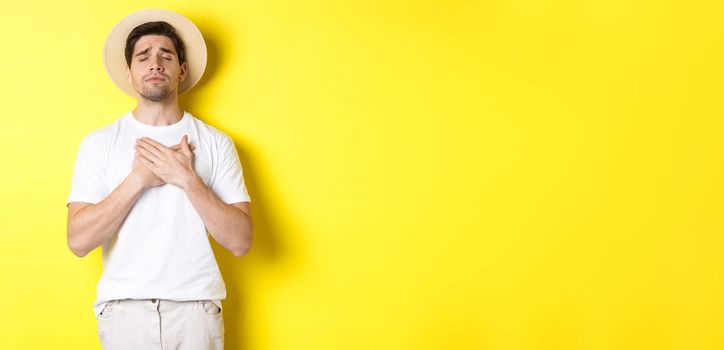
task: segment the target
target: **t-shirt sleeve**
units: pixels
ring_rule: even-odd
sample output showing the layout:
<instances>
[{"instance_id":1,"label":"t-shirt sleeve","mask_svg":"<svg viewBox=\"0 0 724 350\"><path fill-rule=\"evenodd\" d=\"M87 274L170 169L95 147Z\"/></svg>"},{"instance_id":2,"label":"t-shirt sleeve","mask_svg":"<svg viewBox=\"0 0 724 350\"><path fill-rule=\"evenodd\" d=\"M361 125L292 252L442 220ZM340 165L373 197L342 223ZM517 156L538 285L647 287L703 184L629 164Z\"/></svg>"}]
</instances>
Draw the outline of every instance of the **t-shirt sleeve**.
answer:
<instances>
[{"instance_id":1,"label":"t-shirt sleeve","mask_svg":"<svg viewBox=\"0 0 724 350\"><path fill-rule=\"evenodd\" d=\"M84 202L94 204L99 202L108 196L108 190L106 184L106 172L105 159L102 148L94 142L92 138L86 135L81 142L75 161L70 193L68 197L66 206L72 202Z\"/></svg>"},{"instance_id":2,"label":"t-shirt sleeve","mask_svg":"<svg viewBox=\"0 0 724 350\"><path fill-rule=\"evenodd\" d=\"M221 138L218 155L216 173L214 180L211 186L211 190L219 199L228 204L240 202L251 202L243 177L243 172L238 153L231 138L227 136Z\"/></svg>"}]
</instances>

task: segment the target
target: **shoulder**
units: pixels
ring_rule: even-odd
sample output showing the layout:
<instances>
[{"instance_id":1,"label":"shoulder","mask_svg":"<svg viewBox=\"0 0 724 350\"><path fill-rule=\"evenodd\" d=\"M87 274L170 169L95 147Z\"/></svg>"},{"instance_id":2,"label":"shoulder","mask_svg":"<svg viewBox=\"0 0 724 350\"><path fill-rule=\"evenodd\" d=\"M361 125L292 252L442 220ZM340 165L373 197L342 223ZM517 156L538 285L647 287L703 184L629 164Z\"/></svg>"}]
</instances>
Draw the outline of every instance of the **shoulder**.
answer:
<instances>
[{"instance_id":1,"label":"shoulder","mask_svg":"<svg viewBox=\"0 0 724 350\"><path fill-rule=\"evenodd\" d=\"M84 136L81 141L81 146L90 146L102 149L110 145L110 144L117 135L119 131L120 124L121 118L118 118L113 122L109 124L93 129Z\"/></svg>"},{"instance_id":2,"label":"shoulder","mask_svg":"<svg viewBox=\"0 0 724 350\"><path fill-rule=\"evenodd\" d=\"M222 131L216 127L201 120L191 115L191 120L194 125L198 131L206 136L211 140L218 146L222 146L231 143L233 146L233 141L231 137L226 133Z\"/></svg>"}]
</instances>

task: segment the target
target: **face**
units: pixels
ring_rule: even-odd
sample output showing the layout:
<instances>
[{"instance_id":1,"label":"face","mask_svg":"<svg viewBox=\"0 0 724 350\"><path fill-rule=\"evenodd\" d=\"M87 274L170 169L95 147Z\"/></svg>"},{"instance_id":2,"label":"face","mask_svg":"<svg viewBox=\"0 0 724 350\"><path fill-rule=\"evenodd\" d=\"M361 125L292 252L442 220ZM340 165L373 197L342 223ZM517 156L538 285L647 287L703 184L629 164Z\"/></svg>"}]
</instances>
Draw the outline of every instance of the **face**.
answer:
<instances>
[{"instance_id":1,"label":"face","mask_svg":"<svg viewBox=\"0 0 724 350\"><path fill-rule=\"evenodd\" d=\"M126 67L126 75L128 82L132 84L134 89L145 99L156 102L163 101L177 93L180 82L186 78L187 72L187 62L180 65L174 45L170 38L160 35L147 35L140 38L135 44L130 67Z\"/></svg>"}]
</instances>

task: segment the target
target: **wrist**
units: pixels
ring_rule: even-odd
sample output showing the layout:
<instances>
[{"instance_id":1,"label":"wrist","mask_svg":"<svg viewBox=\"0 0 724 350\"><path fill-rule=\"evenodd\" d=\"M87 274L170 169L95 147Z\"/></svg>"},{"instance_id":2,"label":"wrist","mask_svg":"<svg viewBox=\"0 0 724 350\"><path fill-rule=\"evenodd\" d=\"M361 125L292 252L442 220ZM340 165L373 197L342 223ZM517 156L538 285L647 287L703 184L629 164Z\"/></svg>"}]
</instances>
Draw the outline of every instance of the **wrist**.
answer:
<instances>
[{"instance_id":1,"label":"wrist","mask_svg":"<svg viewBox=\"0 0 724 350\"><path fill-rule=\"evenodd\" d=\"M187 179L180 187L187 193L192 192L197 192L206 189L205 185L201 178L196 175L197 174L192 173Z\"/></svg>"},{"instance_id":2,"label":"wrist","mask_svg":"<svg viewBox=\"0 0 724 350\"><path fill-rule=\"evenodd\" d=\"M141 177L139 176L134 172L133 172L126 178L126 182L131 186L133 190L140 191L142 191L146 189L146 185Z\"/></svg>"}]
</instances>

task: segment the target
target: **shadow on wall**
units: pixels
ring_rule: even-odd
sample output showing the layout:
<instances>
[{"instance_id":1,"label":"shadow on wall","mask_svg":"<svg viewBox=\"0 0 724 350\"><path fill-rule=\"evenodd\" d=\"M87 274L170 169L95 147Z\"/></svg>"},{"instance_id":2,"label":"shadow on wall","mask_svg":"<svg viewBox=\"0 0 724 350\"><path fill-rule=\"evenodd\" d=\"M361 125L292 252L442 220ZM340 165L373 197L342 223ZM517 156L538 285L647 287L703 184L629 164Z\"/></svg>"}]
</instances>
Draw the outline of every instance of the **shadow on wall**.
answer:
<instances>
[{"instance_id":1,"label":"shadow on wall","mask_svg":"<svg viewBox=\"0 0 724 350\"><path fill-rule=\"evenodd\" d=\"M289 255L278 238L285 236L279 233L274 224L276 220L268 214L273 212L265 201L266 196L261 190L265 187L269 188L274 185L257 186L257 174L262 162L252 160L239 140L233 139L242 164L244 180L251 199L251 208L253 223L253 240L251 248L247 255L237 258L209 236L210 242L227 288L227 298L222 301L223 305L225 332L225 349L249 349L249 329L248 324L260 324L267 320L252 319L247 311L249 302L247 290L254 287L247 282L248 271L258 272L263 269L265 274L271 273L275 263L280 264L284 257ZM215 102L206 100L199 104L197 94L214 75L222 59L214 31L203 31L203 23L209 22L198 18L189 18L198 24L206 42L208 55L207 66L204 75L194 88L179 98L180 108L194 114L195 106ZM284 209L278 203L274 203L273 208L277 214ZM235 134L244 134L231 132L213 125L233 138ZM237 60L235 64L243 64L243 60ZM293 249L302 250L298 245ZM295 255L301 254L298 250ZM203 119L203 115L197 118Z\"/></svg>"},{"instance_id":2,"label":"shadow on wall","mask_svg":"<svg viewBox=\"0 0 724 350\"><path fill-rule=\"evenodd\" d=\"M224 308L225 340L225 347L229 349L251 349L247 341L251 324L259 324L261 320L253 319L248 312L247 306L250 302L246 289L255 287L248 282L247 276L259 270L270 271L275 263L279 263L288 254L278 238L282 236L275 227L273 218L268 215L270 211L264 200L264 194L259 190L263 186L255 186L257 178L254 165L249 163L247 154L237 145L237 150L241 159L245 182L251 198L251 202L253 225L253 240L251 249L245 256L236 257L210 237L212 248L226 285L227 297L222 303ZM279 209L276 204L274 209Z\"/></svg>"}]
</instances>

